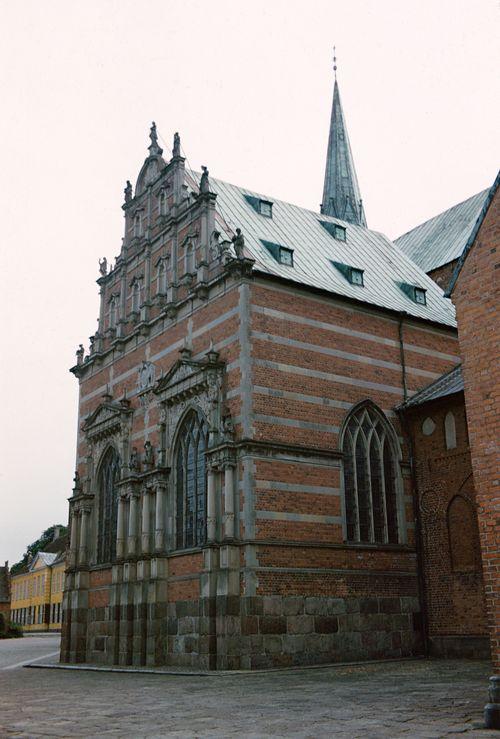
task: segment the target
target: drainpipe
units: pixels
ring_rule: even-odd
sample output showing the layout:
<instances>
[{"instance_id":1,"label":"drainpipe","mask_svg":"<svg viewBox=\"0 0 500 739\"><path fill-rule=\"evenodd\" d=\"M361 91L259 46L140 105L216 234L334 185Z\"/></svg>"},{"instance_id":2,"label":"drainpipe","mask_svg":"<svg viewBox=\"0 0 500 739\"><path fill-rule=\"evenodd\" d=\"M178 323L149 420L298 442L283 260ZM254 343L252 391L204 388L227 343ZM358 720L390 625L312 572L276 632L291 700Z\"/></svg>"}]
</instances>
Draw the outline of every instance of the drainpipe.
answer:
<instances>
[{"instance_id":1,"label":"drainpipe","mask_svg":"<svg viewBox=\"0 0 500 739\"><path fill-rule=\"evenodd\" d=\"M429 643L427 609L427 597L425 584L422 530L418 498L418 489L415 471L413 440L410 427L403 409L398 409L402 429L408 443L411 478L413 493L412 497L415 526L415 543L417 558L417 578L422 617L422 632L424 651L425 656L429 654ZM408 314L402 311L399 315L398 328L404 402L408 401L408 393L404 347L404 340L403 323Z\"/></svg>"}]
</instances>

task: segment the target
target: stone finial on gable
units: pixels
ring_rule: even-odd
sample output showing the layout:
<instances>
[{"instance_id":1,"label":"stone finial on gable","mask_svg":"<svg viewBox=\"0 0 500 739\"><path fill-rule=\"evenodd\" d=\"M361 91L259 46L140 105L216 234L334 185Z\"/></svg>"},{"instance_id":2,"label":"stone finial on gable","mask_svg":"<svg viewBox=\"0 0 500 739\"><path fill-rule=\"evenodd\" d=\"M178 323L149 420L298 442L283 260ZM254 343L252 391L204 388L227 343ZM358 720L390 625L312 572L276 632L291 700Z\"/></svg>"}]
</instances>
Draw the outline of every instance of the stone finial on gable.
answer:
<instances>
[{"instance_id":1,"label":"stone finial on gable","mask_svg":"<svg viewBox=\"0 0 500 739\"><path fill-rule=\"evenodd\" d=\"M151 142L148 148L149 152L150 152L150 156L161 156L163 152L161 148L158 143L158 138L156 126L155 122L153 121L151 126L149 135Z\"/></svg>"}]
</instances>

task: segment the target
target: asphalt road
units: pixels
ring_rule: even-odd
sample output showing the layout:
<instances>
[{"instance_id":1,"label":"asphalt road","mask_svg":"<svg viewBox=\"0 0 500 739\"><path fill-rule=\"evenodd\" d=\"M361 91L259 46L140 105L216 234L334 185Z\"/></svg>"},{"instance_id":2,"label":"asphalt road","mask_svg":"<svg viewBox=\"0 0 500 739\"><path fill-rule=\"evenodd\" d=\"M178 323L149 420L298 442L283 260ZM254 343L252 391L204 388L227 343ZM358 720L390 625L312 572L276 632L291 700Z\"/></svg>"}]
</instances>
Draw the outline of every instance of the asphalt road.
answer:
<instances>
[{"instance_id":1,"label":"asphalt road","mask_svg":"<svg viewBox=\"0 0 500 739\"><path fill-rule=\"evenodd\" d=\"M472 737L480 739L499 739L500 734L481 729L482 710L487 698L488 664L479 662L426 660L249 674L197 676L55 670L22 667L24 663L34 660L45 663L56 659L59 638L52 635L0 641L0 737L201 737L241 737L259 739L270 737L394 739L436 739L444 737Z\"/></svg>"}]
</instances>

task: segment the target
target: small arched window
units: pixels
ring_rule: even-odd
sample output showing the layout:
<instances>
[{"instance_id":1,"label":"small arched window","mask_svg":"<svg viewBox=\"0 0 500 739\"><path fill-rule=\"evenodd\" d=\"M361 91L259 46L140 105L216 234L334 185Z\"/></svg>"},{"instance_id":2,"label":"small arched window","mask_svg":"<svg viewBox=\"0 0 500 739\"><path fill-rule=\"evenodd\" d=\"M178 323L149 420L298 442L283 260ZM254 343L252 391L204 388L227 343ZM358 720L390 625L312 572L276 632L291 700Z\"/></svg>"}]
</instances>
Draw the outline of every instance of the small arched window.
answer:
<instances>
[{"instance_id":1,"label":"small arched window","mask_svg":"<svg viewBox=\"0 0 500 739\"><path fill-rule=\"evenodd\" d=\"M138 313L140 309L141 301L141 284L139 280L135 280L132 286L132 312Z\"/></svg>"},{"instance_id":2,"label":"small arched window","mask_svg":"<svg viewBox=\"0 0 500 739\"><path fill-rule=\"evenodd\" d=\"M342 449L344 456L344 481L347 540L352 542L373 543L397 543L402 540L398 517L398 506L400 497L399 482L397 471L397 441L394 431L381 412L374 406L366 404L355 409L347 419L342 438Z\"/></svg>"},{"instance_id":3,"label":"small arched window","mask_svg":"<svg viewBox=\"0 0 500 739\"><path fill-rule=\"evenodd\" d=\"M205 455L208 439L208 429L205 421L202 416L195 411L191 411L184 420L178 434L175 458L176 529L176 548L188 548L204 544L206 537L206 468Z\"/></svg>"},{"instance_id":4,"label":"small arched window","mask_svg":"<svg viewBox=\"0 0 500 739\"><path fill-rule=\"evenodd\" d=\"M109 302L109 328L115 328L117 321L117 300L114 295Z\"/></svg>"},{"instance_id":5,"label":"small arched window","mask_svg":"<svg viewBox=\"0 0 500 739\"><path fill-rule=\"evenodd\" d=\"M457 444L456 435L456 428L455 417L452 411L450 411L446 414L444 423L445 435L445 442L447 450L451 449L456 448Z\"/></svg>"},{"instance_id":6,"label":"small arched window","mask_svg":"<svg viewBox=\"0 0 500 739\"><path fill-rule=\"evenodd\" d=\"M187 274L191 274L195 271L194 260L194 249L192 244L187 244L185 252L185 271Z\"/></svg>"},{"instance_id":7,"label":"small arched window","mask_svg":"<svg viewBox=\"0 0 500 739\"><path fill-rule=\"evenodd\" d=\"M167 212L167 195L165 190L161 190L161 191L159 195L159 215L161 216L165 216Z\"/></svg>"},{"instance_id":8,"label":"small arched window","mask_svg":"<svg viewBox=\"0 0 500 739\"><path fill-rule=\"evenodd\" d=\"M108 563L114 560L116 553L118 494L117 484L120 476L120 462L119 457L115 449L110 447L104 457L100 468L98 480L99 498L99 517L98 526L97 563Z\"/></svg>"},{"instance_id":9,"label":"small arched window","mask_svg":"<svg viewBox=\"0 0 500 739\"><path fill-rule=\"evenodd\" d=\"M141 236L142 232L142 220L141 213L137 212L134 217L134 237L138 237Z\"/></svg>"},{"instance_id":10,"label":"small arched window","mask_svg":"<svg viewBox=\"0 0 500 739\"><path fill-rule=\"evenodd\" d=\"M166 294L168 286L167 263L166 259L161 259L158 266L158 282L157 289L159 294Z\"/></svg>"}]
</instances>

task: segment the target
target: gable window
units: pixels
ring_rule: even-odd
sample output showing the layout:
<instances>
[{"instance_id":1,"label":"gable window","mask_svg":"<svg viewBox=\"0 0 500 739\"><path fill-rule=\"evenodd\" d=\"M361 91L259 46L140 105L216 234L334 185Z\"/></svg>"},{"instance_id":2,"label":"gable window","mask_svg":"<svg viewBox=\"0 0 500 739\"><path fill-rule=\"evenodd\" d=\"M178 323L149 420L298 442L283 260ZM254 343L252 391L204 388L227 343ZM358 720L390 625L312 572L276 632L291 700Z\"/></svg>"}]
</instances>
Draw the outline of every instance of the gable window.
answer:
<instances>
[{"instance_id":1,"label":"gable window","mask_svg":"<svg viewBox=\"0 0 500 739\"><path fill-rule=\"evenodd\" d=\"M346 228L338 224L328 221L319 221L322 227L334 238L341 241L346 241Z\"/></svg>"},{"instance_id":2,"label":"gable window","mask_svg":"<svg viewBox=\"0 0 500 739\"><path fill-rule=\"evenodd\" d=\"M165 190L161 190L159 197L159 215L161 216L165 216L167 212L167 195Z\"/></svg>"},{"instance_id":3,"label":"gable window","mask_svg":"<svg viewBox=\"0 0 500 739\"><path fill-rule=\"evenodd\" d=\"M180 549L198 546L204 543L206 538L206 471L205 452L208 440L208 430L205 420L200 414L193 410L186 417L183 422L178 435L175 459L176 536L176 546Z\"/></svg>"},{"instance_id":4,"label":"gable window","mask_svg":"<svg viewBox=\"0 0 500 739\"><path fill-rule=\"evenodd\" d=\"M350 280L351 284L360 286L364 286L363 274L363 270L352 267L350 273Z\"/></svg>"},{"instance_id":5,"label":"gable window","mask_svg":"<svg viewBox=\"0 0 500 739\"><path fill-rule=\"evenodd\" d=\"M99 498L99 520L97 550L97 563L107 563L114 560L116 553L117 518L118 504L118 492L117 485L120 473L120 462L119 457L115 449L111 447L106 453L102 462L98 478Z\"/></svg>"},{"instance_id":6,"label":"gable window","mask_svg":"<svg viewBox=\"0 0 500 739\"><path fill-rule=\"evenodd\" d=\"M397 439L393 430L381 412L374 405L366 403L355 408L346 421L342 438L342 451L344 455L344 486L347 540L351 542L366 543L398 543L402 540L398 518L398 508L401 495L399 477L397 473L398 456L396 451L397 447Z\"/></svg>"},{"instance_id":7,"label":"gable window","mask_svg":"<svg viewBox=\"0 0 500 739\"><path fill-rule=\"evenodd\" d=\"M259 203L259 210L260 214L266 217L271 218L272 218L272 203L269 201L264 200L260 200Z\"/></svg>"}]
</instances>

